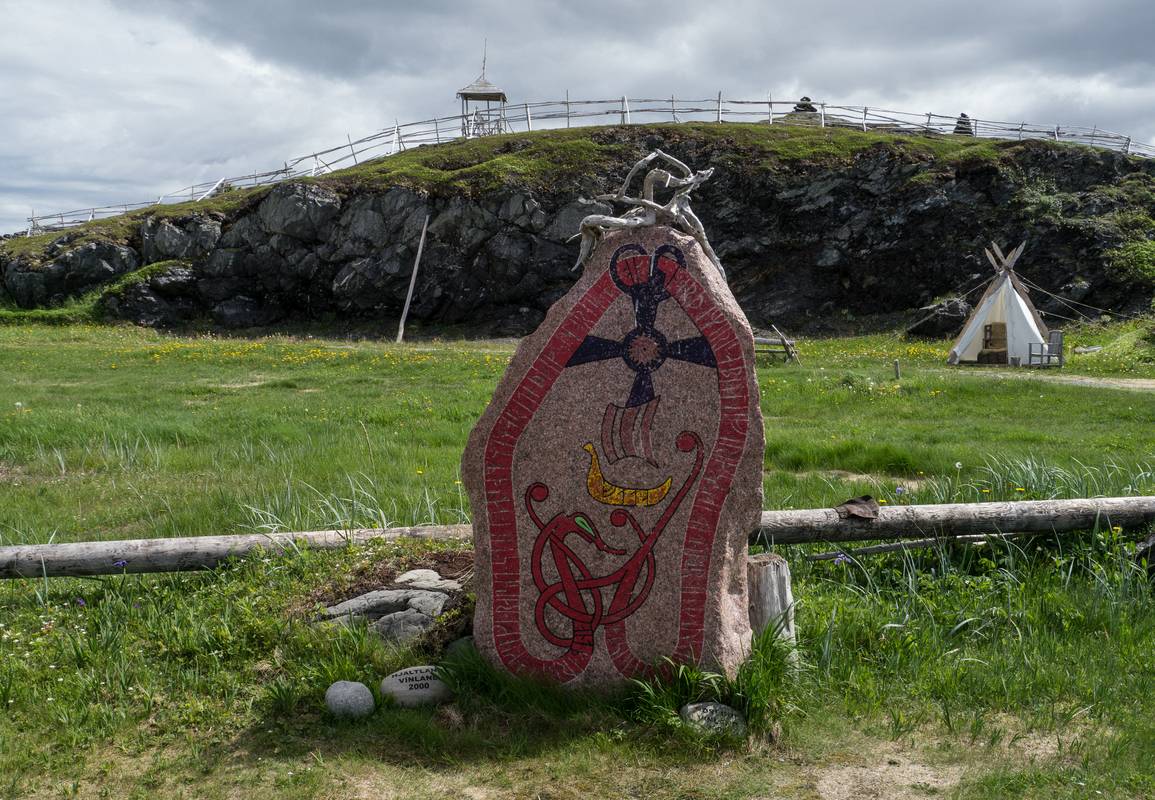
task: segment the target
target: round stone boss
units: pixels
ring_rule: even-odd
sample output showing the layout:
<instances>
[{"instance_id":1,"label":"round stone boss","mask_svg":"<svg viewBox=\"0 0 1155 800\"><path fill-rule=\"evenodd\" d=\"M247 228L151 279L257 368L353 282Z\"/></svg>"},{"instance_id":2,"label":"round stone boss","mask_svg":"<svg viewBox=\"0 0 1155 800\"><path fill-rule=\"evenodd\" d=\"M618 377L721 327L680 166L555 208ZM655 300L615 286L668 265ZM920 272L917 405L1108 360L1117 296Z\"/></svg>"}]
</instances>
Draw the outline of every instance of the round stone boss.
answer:
<instances>
[{"instance_id":1,"label":"round stone boss","mask_svg":"<svg viewBox=\"0 0 1155 800\"><path fill-rule=\"evenodd\" d=\"M605 684L648 674L666 658L733 673L747 654L750 639L745 576L748 533L757 525L762 505L763 432L750 327L724 279L693 238L666 226L608 233L587 260L580 280L548 313L538 331L523 339L467 444L461 471L473 510L477 597L474 630L476 647L491 663L515 673L543 676L562 683Z\"/></svg>"}]
</instances>

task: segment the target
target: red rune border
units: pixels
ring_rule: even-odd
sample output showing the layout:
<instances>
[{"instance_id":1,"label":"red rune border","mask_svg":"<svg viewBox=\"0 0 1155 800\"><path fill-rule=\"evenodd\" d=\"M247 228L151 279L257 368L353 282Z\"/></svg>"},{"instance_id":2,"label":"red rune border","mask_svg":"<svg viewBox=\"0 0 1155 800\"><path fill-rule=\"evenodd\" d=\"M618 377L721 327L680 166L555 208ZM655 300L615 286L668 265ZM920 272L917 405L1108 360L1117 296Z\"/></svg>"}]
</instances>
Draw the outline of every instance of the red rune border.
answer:
<instances>
[{"instance_id":1,"label":"red rune border","mask_svg":"<svg viewBox=\"0 0 1155 800\"><path fill-rule=\"evenodd\" d=\"M582 673L593 654L574 649L552 660L540 659L528 652L521 635L520 608L521 579L516 502L521 493L513 489L512 473L515 445L579 345L620 293L607 269L577 303L538 355L499 415L486 443L484 464L487 520L491 539L493 636L498 655L512 672L545 675L566 683ZM678 645L673 656L677 661L695 662L702 653L709 572L718 522L743 452L748 428L750 396L741 340L705 288L683 268L667 276L666 289L710 344L716 357L720 404L719 432L694 495L683 548ZM624 675L648 674L653 667L637 658L629 648L625 619L604 626L607 649L615 666Z\"/></svg>"}]
</instances>

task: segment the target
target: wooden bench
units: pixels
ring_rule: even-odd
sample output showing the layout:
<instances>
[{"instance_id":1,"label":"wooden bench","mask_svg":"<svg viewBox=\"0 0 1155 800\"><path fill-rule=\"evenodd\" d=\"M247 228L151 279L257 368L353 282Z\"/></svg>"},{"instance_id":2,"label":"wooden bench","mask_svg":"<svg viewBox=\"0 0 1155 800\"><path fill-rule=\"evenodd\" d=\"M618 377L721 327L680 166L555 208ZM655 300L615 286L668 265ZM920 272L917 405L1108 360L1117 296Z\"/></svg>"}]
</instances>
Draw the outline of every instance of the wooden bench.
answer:
<instances>
[{"instance_id":1,"label":"wooden bench","mask_svg":"<svg viewBox=\"0 0 1155 800\"><path fill-rule=\"evenodd\" d=\"M755 356L766 355L771 361L780 357L784 364L793 361L800 364L795 340L788 339L772 324L772 329L777 338L765 337L754 337Z\"/></svg>"}]
</instances>

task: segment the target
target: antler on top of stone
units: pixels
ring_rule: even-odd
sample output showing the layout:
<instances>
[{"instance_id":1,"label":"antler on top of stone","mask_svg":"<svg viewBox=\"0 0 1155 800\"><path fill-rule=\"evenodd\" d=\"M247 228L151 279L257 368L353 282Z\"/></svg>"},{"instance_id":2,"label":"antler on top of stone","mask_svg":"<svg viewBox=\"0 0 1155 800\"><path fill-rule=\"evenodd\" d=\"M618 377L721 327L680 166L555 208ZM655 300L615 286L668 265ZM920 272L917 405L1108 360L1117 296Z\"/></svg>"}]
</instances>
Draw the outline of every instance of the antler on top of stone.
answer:
<instances>
[{"instance_id":1,"label":"antler on top of stone","mask_svg":"<svg viewBox=\"0 0 1155 800\"><path fill-rule=\"evenodd\" d=\"M719 259L708 241L703 225L691 208L690 193L713 175L713 167L696 173L682 162L660 150L656 150L634 165L617 193L596 196L598 200L632 207L619 217L598 214L586 216L580 224L580 232L570 239L581 238L580 254L575 269L582 266L606 232L613 230L638 228L664 224L675 226L696 239L709 259L725 278L725 273ZM643 181L641 198L629 195L630 187L638 173L660 159L668 163L680 176L658 167L648 170ZM663 205L654 200L655 188L673 189L673 196Z\"/></svg>"}]
</instances>

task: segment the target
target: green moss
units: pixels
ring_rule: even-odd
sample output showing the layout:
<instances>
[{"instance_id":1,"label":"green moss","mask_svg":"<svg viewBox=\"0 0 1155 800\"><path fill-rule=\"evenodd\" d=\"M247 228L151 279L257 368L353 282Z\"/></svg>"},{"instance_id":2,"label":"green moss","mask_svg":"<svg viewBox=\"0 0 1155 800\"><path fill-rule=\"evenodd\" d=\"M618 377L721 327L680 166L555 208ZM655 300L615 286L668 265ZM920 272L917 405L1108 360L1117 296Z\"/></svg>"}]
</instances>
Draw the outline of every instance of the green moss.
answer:
<instances>
[{"instance_id":1,"label":"green moss","mask_svg":"<svg viewBox=\"0 0 1155 800\"><path fill-rule=\"evenodd\" d=\"M123 294L126 289L144 282L156 276L175 268L190 267L190 262L179 259L172 259L153 263L131 272L127 273L112 283L102 288L98 293L101 297Z\"/></svg>"},{"instance_id":2,"label":"green moss","mask_svg":"<svg viewBox=\"0 0 1155 800\"><path fill-rule=\"evenodd\" d=\"M0 326L32 324L63 325L82 324L96 321L101 317L96 306L101 292L95 291L78 298L73 299L58 307L29 309L11 308L0 308Z\"/></svg>"},{"instance_id":3,"label":"green moss","mask_svg":"<svg viewBox=\"0 0 1155 800\"><path fill-rule=\"evenodd\" d=\"M750 172L792 169L800 164L841 165L870 150L885 150L911 161L933 164L942 171L1012 159L1019 148L1075 147L1079 145L1042 142L1013 142L952 135L930 135L858 129L850 125L815 126L795 124L701 123L593 127L514 133L415 148L315 178L299 180L329 187L345 195L363 191L380 191L397 185L439 196L458 195L479 196L513 189L541 193L584 187L602 175L623 175L626 168L651 148L650 139L658 138L664 148L677 152L681 144L712 152L711 162L727 169ZM140 225L146 218L174 218L200 213L230 220L261 200L271 187L232 190L205 201L149 206L120 216L89 222L70 230L0 242L0 256L22 256L34 265L48 260L47 249L62 236L70 236L70 247L97 240L131 245L138 239ZM1146 176L1126 176L1117 191L1131 203L1155 199L1155 181ZM916 179L933 183L936 176Z\"/></svg>"},{"instance_id":4,"label":"green moss","mask_svg":"<svg viewBox=\"0 0 1155 800\"><path fill-rule=\"evenodd\" d=\"M52 308L22 309L9 307L0 309L0 325L13 325L38 323L42 324L63 325L79 324L100 321L104 318L103 301L108 298L121 295L129 288L174 268L189 266L189 262L181 260L169 260L151 264L123 275L114 282L92 290L79 297L72 298L60 306Z\"/></svg>"},{"instance_id":5,"label":"green moss","mask_svg":"<svg viewBox=\"0 0 1155 800\"><path fill-rule=\"evenodd\" d=\"M451 194L479 195L514 187L544 192L562 181L570 181L608 169L625 155L621 145L596 143L587 129L502 135L415 149L313 179L344 193L401 186L440 195Z\"/></svg>"},{"instance_id":6,"label":"green moss","mask_svg":"<svg viewBox=\"0 0 1155 800\"><path fill-rule=\"evenodd\" d=\"M602 127L509 134L414 149L312 180L345 192L401 186L437 194L483 194L513 187L544 192L595 175L619 172L640 154L640 143L653 136L660 137L668 150L685 141L720 151L715 162L741 169L772 169L797 163L842 163L869 149L886 148L918 160L943 160L950 163L998 158L1000 143L963 136L928 136L859 130L848 127L777 126L743 123L673 123L622 128Z\"/></svg>"},{"instance_id":7,"label":"green moss","mask_svg":"<svg viewBox=\"0 0 1155 800\"><path fill-rule=\"evenodd\" d=\"M1123 281L1132 282L1149 287L1155 287L1155 240L1131 241L1106 253L1109 266L1115 277Z\"/></svg>"},{"instance_id":8,"label":"green moss","mask_svg":"<svg viewBox=\"0 0 1155 800\"><path fill-rule=\"evenodd\" d=\"M1094 193L1112 202L1119 204L1146 208L1149 213L1155 213L1155 177L1145 172L1135 172L1124 176L1110 183L1095 187Z\"/></svg>"},{"instance_id":9,"label":"green moss","mask_svg":"<svg viewBox=\"0 0 1155 800\"><path fill-rule=\"evenodd\" d=\"M138 238L140 226L148 219L173 219L199 214L213 214L229 218L270 191L268 186L230 191L208 200L149 206L128 213L87 222L63 231L52 231L29 237L12 238L0 243L0 255L11 258L22 257L32 266L38 266L50 260L47 253L52 244L66 237L69 249L91 242L104 242L131 246Z\"/></svg>"}]
</instances>

